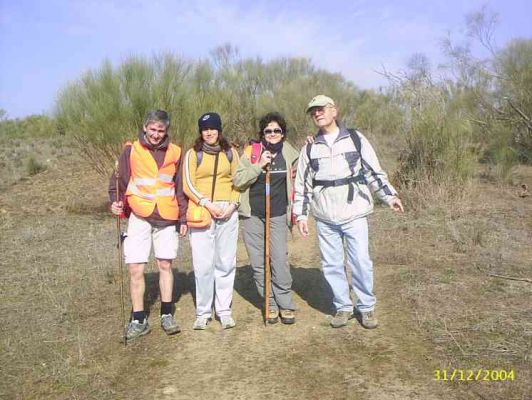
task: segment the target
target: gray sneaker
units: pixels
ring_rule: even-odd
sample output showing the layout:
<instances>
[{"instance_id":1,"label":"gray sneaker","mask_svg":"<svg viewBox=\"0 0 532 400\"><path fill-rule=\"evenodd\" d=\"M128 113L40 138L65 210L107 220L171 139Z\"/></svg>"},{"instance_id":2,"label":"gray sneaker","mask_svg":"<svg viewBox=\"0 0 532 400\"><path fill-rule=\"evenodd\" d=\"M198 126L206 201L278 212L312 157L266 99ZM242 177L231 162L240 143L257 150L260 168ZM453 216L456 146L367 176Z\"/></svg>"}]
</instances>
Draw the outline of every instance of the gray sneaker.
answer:
<instances>
[{"instance_id":1,"label":"gray sneaker","mask_svg":"<svg viewBox=\"0 0 532 400\"><path fill-rule=\"evenodd\" d=\"M193 325L193 329L196 330L205 330L209 321L210 318L205 316L200 316L198 317L197 317Z\"/></svg>"},{"instance_id":2,"label":"gray sneaker","mask_svg":"<svg viewBox=\"0 0 532 400\"><path fill-rule=\"evenodd\" d=\"M171 314L164 314L160 316L161 326L167 335L172 335L180 332L180 328L174 318Z\"/></svg>"},{"instance_id":3,"label":"gray sneaker","mask_svg":"<svg viewBox=\"0 0 532 400\"><path fill-rule=\"evenodd\" d=\"M339 328L344 326L347 325L348 320L353 318L352 312L348 311L338 311L331 321L330 322L331 327L335 328Z\"/></svg>"},{"instance_id":4,"label":"gray sneaker","mask_svg":"<svg viewBox=\"0 0 532 400\"><path fill-rule=\"evenodd\" d=\"M367 329L373 329L378 327L378 321L376 317L375 318L375 313L374 311L370 311L368 312L361 312L361 317L360 321L362 326Z\"/></svg>"},{"instance_id":5,"label":"gray sneaker","mask_svg":"<svg viewBox=\"0 0 532 400\"><path fill-rule=\"evenodd\" d=\"M147 320L146 318L142 323L137 320L132 320L128 325L127 329L126 338L127 340L131 340L144 335L148 334L151 330Z\"/></svg>"},{"instance_id":6,"label":"gray sneaker","mask_svg":"<svg viewBox=\"0 0 532 400\"><path fill-rule=\"evenodd\" d=\"M231 316L221 316L220 318L220 322L221 324L223 329L228 329L232 328L236 326L236 324L234 320Z\"/></svg>"}]
</instances>

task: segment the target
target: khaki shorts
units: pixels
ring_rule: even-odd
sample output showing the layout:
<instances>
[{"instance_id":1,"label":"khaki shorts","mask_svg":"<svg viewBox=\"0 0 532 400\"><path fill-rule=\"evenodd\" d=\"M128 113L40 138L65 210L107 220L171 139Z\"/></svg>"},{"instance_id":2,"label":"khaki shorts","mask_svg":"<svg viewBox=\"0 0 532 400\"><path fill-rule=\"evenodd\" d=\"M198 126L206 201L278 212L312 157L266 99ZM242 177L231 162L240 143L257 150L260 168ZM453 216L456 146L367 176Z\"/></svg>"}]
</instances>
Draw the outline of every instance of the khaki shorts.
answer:
<instances>
[{"instance_id":1,"label":"khaki shorts","mask_svg":"<svg viewBox=\"0 0 532 400\"><path fill-rule=\"evenodd\" d=\"M178 233L175 225L162 228L154 227L144 219L131 213L129 219L126 239L124 241L124 251L125 261L127 264L136 263L148 263L152 242L153 240L154 253L155 257L159 259L173 260L177 257L178 243Z\"/></svg>"}]
</instances>

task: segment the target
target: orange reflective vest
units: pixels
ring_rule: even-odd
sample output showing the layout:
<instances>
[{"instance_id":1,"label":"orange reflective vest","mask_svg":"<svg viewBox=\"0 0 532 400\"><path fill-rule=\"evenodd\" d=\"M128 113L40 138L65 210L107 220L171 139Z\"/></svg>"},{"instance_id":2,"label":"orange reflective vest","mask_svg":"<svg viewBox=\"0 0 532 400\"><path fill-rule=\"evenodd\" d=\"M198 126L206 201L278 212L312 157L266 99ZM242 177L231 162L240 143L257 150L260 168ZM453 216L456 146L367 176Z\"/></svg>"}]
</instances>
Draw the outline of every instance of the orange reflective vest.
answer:
<instances>
[{"instance_id":1,"label":"orange reflective vest","mask_svg":"<svg viewBox=\"0 0 532 400\"><path fill-rule=\"evenodd\" d=\"M153 212L156 205L160 216L166 220L178 220L179 212L175 191L175 186L174 177L177 173L176 168L176 164L181 154L181 150L179 146L172 144L168 146L162 167L158 168L155 160L149 150L142 146L138 140L133 143L130 155L130 168L131 172L129 181L126 192L127 201L133 212L137 215L143 217L149 217Z\"/></svg>"}]
</instances>

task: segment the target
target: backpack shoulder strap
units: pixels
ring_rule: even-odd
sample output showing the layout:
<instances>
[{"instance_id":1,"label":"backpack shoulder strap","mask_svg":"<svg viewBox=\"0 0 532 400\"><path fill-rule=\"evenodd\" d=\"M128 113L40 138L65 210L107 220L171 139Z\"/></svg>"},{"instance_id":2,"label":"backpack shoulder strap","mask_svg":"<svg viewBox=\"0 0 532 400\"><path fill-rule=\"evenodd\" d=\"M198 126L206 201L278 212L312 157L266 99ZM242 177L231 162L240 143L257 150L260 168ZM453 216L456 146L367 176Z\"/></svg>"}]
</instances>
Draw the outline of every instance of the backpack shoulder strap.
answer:
<instances>
[{"instance_id":1,"label":"backpack shoulder strap","mask_svg":"<svg viewBox=\"0 0 532 400\"><path fill-rule=\"evenodd\" d=\"M357 151L361 156L361 141L360 137L357 133L355 128L351 128L353 129L348 129L348 131L353 142L354 142Z\"/></svg>"},{"instance_id":2,"label":"backpack shoulder strap","mask_svg":"<svg viewBox=\"0 0 532 400\"><path fill-rule=\"evenodd\" d=\"M229 148L229 149L225 151L226 156L230 164L231 162L232 164L233 156L232 148Z\"/></svg>"},{"instance_id":3,"label":"backpack shoulder strap","mask_svg":"<svg viewBox=\"0 0 532 400\"><path fill-rule=\"evenodd\" d=\"M202 161L203 155L203 151L201 150L196 152L197 162L196 167L199 167Z\"/></svg>"},{"instance_id":4,"label":"backpack shoulder strap","mask_svg":"<svg viewBox=\"0 0 532 400\"><path fill-rule=\"evenodd\" d=\"M197 158L197 168L201 164L203 156L203 151L201 150L196 152ZM231 163L233 159L233 153L231 148L225 151L226 156L228 159L229 163Z\"/></svg>"},{"instance_id":5,"label":"backpack shoulder strap","mask_svg":"<svg viewBox=\"0 0 532 400\"><path fill-rule=\"evenodd\" d=\"M251 145L251 155L250 160L252 164L256 164L260 158L262 151L262 144L259 142L253 142Z\"/></svg>"}]
</instances>

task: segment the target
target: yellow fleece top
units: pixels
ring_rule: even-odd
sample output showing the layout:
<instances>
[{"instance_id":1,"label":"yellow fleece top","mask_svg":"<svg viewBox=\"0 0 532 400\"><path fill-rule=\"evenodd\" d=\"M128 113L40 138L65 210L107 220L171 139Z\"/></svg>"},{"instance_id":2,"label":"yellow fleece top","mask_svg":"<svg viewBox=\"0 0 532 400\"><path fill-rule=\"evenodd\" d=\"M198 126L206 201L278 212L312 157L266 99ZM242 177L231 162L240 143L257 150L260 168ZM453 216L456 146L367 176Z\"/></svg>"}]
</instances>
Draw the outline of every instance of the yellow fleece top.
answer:
<instances>
[{"instance_id":1,"label":"yellow fleece top","mask_svg":"<svg viewBox=\"0 0 532 400\"><path fill-rule=\"evenodd\" d=\"M211 200L213 177L216 156L203 152L201 164L197 167L197 152L193 149L188 150L184 158L183 177L183 188L186 196L196 204L204 204L208 199L212 202L217 201L227 201L233 203L238 203L240 198L240 192L235 189L232 182L232 178L239 162L239 157L237 152L233 147L232 152L232 162L230 163L224 151L219 153L217 173L214 195Z\"/></svg>"}]
</instances>

